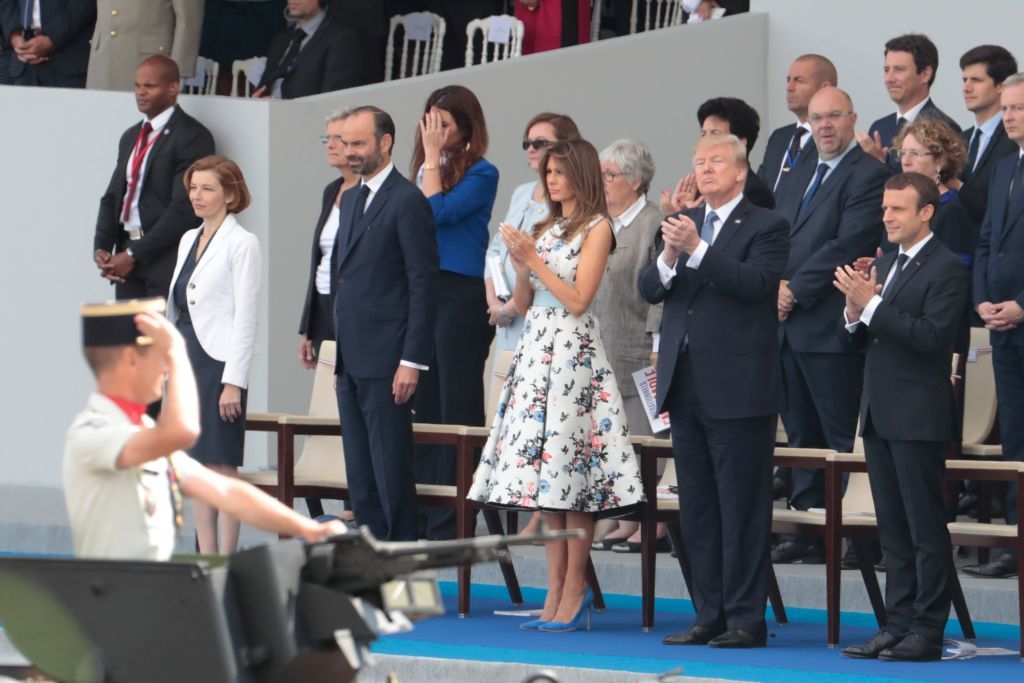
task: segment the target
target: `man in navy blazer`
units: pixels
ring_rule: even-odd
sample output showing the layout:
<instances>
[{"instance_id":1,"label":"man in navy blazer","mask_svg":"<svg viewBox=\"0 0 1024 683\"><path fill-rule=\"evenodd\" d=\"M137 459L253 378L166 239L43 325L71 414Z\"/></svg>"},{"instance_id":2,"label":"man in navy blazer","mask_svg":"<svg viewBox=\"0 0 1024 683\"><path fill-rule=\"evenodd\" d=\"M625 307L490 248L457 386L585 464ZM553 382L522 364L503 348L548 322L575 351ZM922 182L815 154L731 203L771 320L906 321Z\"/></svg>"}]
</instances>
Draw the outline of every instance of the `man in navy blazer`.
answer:
<instances>
[{"instance_id":1,"label":"man in navy blazer","mask_svg":"<svg viewBox=\"0 0 1024 683\"><path fill-rule=\"evenodd\" d=\"M856 114L848 93L831 87L816 92L807 110L820 163L800 165L778 189L776 210L792 225L790 258L780 285L778 301L787 407L782 416L789 444L795 447L830 448L843 453L852 451L863 372L863 355L841 344L834 329L843 307L843 297L831 286L835 268L876 252L882 229L881 201L883 186L890 173L883 164L861 150L855 139ZM824 480L820 470L793 469L789 503L795 509L803 510L824 506ZM822 561L821 546L786 537L772 553L773 562Z\"/></svg>"},{"instance_id":2,"label":"man in navy blazer","mask_svg":"<svg viewBox=\"0 0 1024 683\"><path fill-rule=\"evenodd\" d=\"M989 188L988 205L975 255L973 278L973 301L978 314L990 331L1004 460L1024 461L1024 74L1018 73L1006 78L1002 84L1001 103L1005 133L1018 147L1016 154L1006 157L996 165ZM984 576L1011 576L1018 573L1016 552L1009 551L987 564L964 569L969 573ZM1007 523L1016 525L1017 487L1011 483L1008 489L1007 506Z\"/></svg>"},{"instance_id":3,"label":"man in navy blazer","mask_svg":"<svg viewBox=\"0 0 1024 683\"><path fill-rule=\"evenodd\" d=\"M918 116L943 121L958 133L961 129L955 121L940 110L930 99L930 89L934 82L938 66L938 50L929 38L922 34L906 34L889 40L885 46L884 83L891 99L896 105L896 112L875 121L866 135L862 133L857 137L864 150L881 161L886 162L893 174L901 172L901 164L891 147L896 134L908 123L913 122Z\"/></svg>"},{"instance_id":4,"label":"man in navy blazer","mask_svg":"<svg viewBox=\"0 0 1024 683\"><path fill-rule=\"evenodd\" d=\"M0 26L15 52L15 57L11 63L11 75L17 85L29 85L84 88L89 55L89 44L96 18L96 4L94 0L0 0Z\"/></svg>"},{"instance_id":5,"label":"man in navy blazer","mask_svg":"<svg viewBox=\"0 0 1024 683\"><path fill-rule=\"evenodd\" d=\"M338 260L334 315L337 346L337 392L350 500L358 525L367 525L379 540L416 540L417 508L414 475L411 401L421 370L427 370L432 353L435 316L435 291L439 263L433 214L424 194L396 170L391 160L395 129L391 116L376 107L362 106L342 113L342 143L350 168L362 177L359 185L342 194L337 242Z\"/></svg>"},{"instance_id":6,"label":"man in navy blazer","mask_svg":"<svg viewBox=\"0 0 1024 683\"><path fill-rule=\"evenodd\" d=\"M764 647L767 635L764 613L767 596L772 496L772 456L777 418L783 400L778 351L776 301L779 279L789 256L788 223L775 212L755 206L742 193L749 168L744 145L735 135L704 136L697 145L693 162L699 190L706 200L703 206L671 215L663 222L656 244L660 256L640 274L640 294L652 305L664 301L657 383L658 410L669 410L676 467L683 542L692 570L696 623L690 630L665 637L665 644L723 647Z\"/></svg>"},{"instance_id":7,"label":"man in navy blazer","mask_svg":"<svg viewBox=\"0 0 1024 683\"><path fill-rule=\"evenodd\" d=\"M823 87L838 85L837 73L834 64L824 56L816 54L805 54L794 60L786 77L786 95L787 107L797 118L797 122L776 129L769 137L763 160L756 174L776 194L779 183L792 174L798 163L816 165L817 151L812 139L810 124L807 120L809 102L814 94Z\"/></svg>"},{"instance_id":8,"label":"man in navy blazer","mask_svg":"<svg viewBox=\"0 0 1024 683\"><path fill-rule=\"evenodd\" d=\"M941 201L934 180L915 172L892 177L885 185L883 204L886 237L900 248L877 259L867 274L860 274L849 264L836 268L834 286L846 302L838 333L843 341L866 351L865 383L860 408L861 433L880 535L887 563L886 620L881 630L867 643L843 648L844 656L902 661L940 660L943 636L951 604L949 584L953 563L943 499L944 465L950 442L956 439L954 397L949 377L954 345L968 293L968 271L959 258L935 238L929 225Z\"/></svg>"},{"instance_id":9,"label":"man in navy blazer","mask_svg":"<svg viewBox=\"0 0 1024 683\"><path fill-rule=\"evenodd\" d=\"M948 186L958 191L958 196L977 226L984 220L989 185L995 165L1005 157L1017 152L1018 145L1006 136L1000 113L1000 97L1003 80L1017 72L1017 62L1011 53L1003 47L994 45L981 45L966 52L959 61L963 74L963 94L966 107L974 116L976 124L963 133L964 144L969 153L959 180L953 179Z\"/></svg>"}]
</instances>

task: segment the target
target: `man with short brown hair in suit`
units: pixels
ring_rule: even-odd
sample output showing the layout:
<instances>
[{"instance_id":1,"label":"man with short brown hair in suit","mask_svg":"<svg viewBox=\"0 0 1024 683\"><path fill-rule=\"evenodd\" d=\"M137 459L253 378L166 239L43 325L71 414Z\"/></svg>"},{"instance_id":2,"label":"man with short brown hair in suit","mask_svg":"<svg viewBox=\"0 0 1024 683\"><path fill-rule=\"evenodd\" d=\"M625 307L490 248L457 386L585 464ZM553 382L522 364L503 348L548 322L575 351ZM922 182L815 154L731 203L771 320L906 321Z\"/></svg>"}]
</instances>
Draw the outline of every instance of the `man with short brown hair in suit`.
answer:
<instances>
[{"instance_id":1,"label":"man with short brown hair in suit","mask_svg":"<svg viewBox=\"0 0 1024 683\"><path fill-rule=\"evenodd\" d=\"M144 61L137 70L135 98L144 120L128 129L121 137L117 163L106 191L101 199L94 239L94 260L101 276L115 284L116 299L167 296L181 236L201 222L194 214L183 183L184 171L198 159L215 153L213 137L203 125L176 105L180 76L177 65L167 57L155 56Z\"/></svg>"},{"instance_id":2,"label":"man with short brown hair in suit","mask_svg":"<svg viewBox=\"0 0 1024 683\"><path fill-rule=\"evenodd\" d=\"M881 541L887 562L886 623L868 643L844 648L844 656L905 661L939 660L951 599L948 587L953 565L943 499L944 463L949 443L955 439L955 412L949 364L968 292L968 271L959 258L934 238L929 225L940 203L935 181L918 173L905 173L887 180L883 198L883 218L888 239L900 248L878 259L867 274L860 274L849 264L836 268L834 287L846 297L840 336L843 342L867 351L859 420Z\"/></svg>"}]
</instances>

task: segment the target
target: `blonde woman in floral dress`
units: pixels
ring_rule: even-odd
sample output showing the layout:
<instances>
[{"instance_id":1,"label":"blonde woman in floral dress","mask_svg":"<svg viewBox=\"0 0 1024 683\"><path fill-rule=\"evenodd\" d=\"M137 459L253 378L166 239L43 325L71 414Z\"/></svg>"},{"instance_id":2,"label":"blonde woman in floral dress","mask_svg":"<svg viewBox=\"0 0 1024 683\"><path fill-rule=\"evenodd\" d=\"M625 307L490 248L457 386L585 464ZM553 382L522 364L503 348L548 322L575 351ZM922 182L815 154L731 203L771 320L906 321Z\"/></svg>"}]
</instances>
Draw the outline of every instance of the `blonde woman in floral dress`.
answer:
<instances>
[{"instance_id":1,"label":"blonde woman in floral dress","mask_svg":"<svg viewBox=\"0 0 1024 683\"><path fill-rule=\"evenodd\" d=\"M540 167L550 217L536 225L532 235L504 224L500 227L516 272L514 302L519 315L525 316L524 327L469 496L470 500L540 511L549 529L582 529L584 538L547 544L548 590L542 615L521 628L549 631L571 631L588 624L593 595L586 585L585 575L596 516L622 514L643 500L638 464L630 442L621 396L601 341L597 320L589 311L615 240L606 208L599 158L594 146L583 140L566 140L552 145Z\"/></svg>"}]
</instances>

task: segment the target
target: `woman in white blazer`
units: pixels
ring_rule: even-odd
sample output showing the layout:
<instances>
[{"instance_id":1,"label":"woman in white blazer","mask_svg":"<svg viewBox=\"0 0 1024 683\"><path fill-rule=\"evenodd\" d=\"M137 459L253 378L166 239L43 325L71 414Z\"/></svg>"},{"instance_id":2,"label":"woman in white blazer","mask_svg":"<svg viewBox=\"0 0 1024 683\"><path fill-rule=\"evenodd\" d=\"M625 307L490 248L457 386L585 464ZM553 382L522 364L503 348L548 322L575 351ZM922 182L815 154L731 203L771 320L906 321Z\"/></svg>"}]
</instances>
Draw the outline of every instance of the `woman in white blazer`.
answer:
<instances>
[{"instance_id":1,"label":"woman in white blazer","mask_svg":"<svg viewBox=\"0 0 1024 683\"><path fill-rule=\"evenodd\" d=\"M250 204L250 195L239 167L228 158L209 156L196 161L185 173L184 180L196 216L203 219L203 225L184 234L179 245L177 261L168 298L168 316L185 338L200 398L201 434L189 455L221 473L234 475L243 461L246 393L249 370L255 347L261 274L261 257L258 239L240 225L234 216ZM236 549L240 522L198 501L193 501L200 552L228 554Z\"/></svg>"}]
</instances>

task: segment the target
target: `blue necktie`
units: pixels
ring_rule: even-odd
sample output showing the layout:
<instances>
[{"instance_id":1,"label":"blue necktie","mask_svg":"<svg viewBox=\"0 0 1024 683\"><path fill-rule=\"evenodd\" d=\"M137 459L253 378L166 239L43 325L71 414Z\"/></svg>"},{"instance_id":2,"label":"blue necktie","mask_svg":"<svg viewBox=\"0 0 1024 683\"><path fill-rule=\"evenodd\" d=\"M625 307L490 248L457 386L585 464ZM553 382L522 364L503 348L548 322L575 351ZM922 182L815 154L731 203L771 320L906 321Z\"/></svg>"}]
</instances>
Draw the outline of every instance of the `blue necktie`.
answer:
<instances>
[{"instance_id":1,"label":"blue necktie","mask_svg":"<svg viewBox=\"0 0 1024 683\"><path fill-rule=\"evenodd\" d=\"M980 140L982 133L980 126L976 128L969 147L967 159L962 177L964 181L970 178L973 174L977 159L980 146Z\"/></svg>"},{"instance_id":2,"label":"blue necktie","mask_svg":"<svg viewBox=\"0 0 1024 683\"><path fill-rule=\"evenodd\" d=\"M713 242L714 238L714 222L718 217L714 211L709 211L700 230L700 238L710 246Z\"/></svg>"},{"instance_id":3,"label":"blue necktie","mask_svg":"<svg viewBox=\"0 0 1024 683\"><path fill-rule=\"evenodd\" d=\"M888 301L895 288L896 284L900 278L903 270L908 259L908 255L905 253L900 253L897 258L897 262L895 266L895 271L885 286L881 296L882 299Z\"/></svg>"},{"instance_id":4,"label":"blue necktie","mask_svg":"<svg viewBox=\"0 0 1024 683\"><path fill-rule=\"evenodd\" d=\"M829 166L825 163L820 163L817 169L816 174L808 190L805 194L801 202L796 215L794 223L798 220L803 211L804 211L819 188L825 175L829 171Z\"/></svg>"},{"instance_id":5,"label":"blue necktie","mask_svg":"<svg viewBox=\"0 0 1024 683\"><path fill-rule=\"evenodd\" d=\"M370 193L370 189L368 185L363 182L360 187L353 214L353 219L349 228L346 243L346 248L350 248L355 238L357 227L364 215L366 201Z\"/></svg>"},{"instance_id":6,"label":"blue necktie","mask_svg":"<svg viewBox=\"0 0 1024 683\"><path fill-rule=\"evenodd\" d=\"M23 10L22 27L23 31L27 33L28 29L32 29L33 8L34 3L33 0L23 0Z\"/></svg>"}]
</instances>

